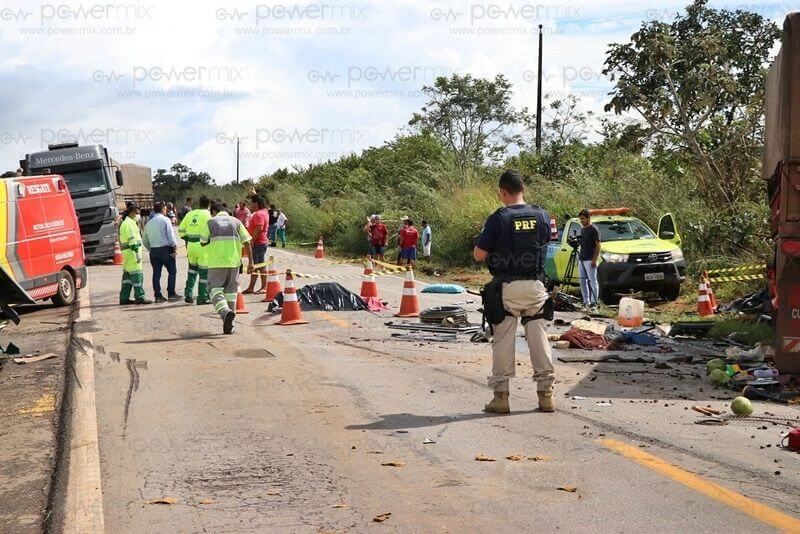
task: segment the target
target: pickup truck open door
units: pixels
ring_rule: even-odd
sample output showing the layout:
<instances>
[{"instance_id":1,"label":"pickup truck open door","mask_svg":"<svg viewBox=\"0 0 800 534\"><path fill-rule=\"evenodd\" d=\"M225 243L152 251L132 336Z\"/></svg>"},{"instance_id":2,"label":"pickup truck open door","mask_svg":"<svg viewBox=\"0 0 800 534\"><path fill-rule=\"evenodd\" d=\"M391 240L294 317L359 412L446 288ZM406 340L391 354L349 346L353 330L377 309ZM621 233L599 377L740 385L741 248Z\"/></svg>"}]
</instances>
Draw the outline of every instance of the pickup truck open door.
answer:
<instances>
[{"instance_id":1,"label":"pickup truck open door","mask_svg":"<svg viewBox=\"0 0 800 534\"><path fill-rule=\"evenodd\" d=\"M679 233L673 216L671 213L667 213L660 218L658 226L658 237L663 240L671 242L679 246L681 245L681 238Z\"/></svg>"}]
</instances>

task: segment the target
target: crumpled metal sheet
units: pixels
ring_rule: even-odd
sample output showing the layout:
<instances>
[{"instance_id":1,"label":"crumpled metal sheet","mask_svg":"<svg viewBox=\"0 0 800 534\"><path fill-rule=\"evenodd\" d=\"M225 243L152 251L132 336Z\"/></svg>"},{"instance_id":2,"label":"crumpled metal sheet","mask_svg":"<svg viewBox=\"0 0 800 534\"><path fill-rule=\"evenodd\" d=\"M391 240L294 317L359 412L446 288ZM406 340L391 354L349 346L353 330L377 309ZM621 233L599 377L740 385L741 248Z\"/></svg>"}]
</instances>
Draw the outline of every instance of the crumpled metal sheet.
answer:
<instances>
[{"instance_id":1,"label":"crumpled metal sheet","mask_svg":"<svg viewBox=\"0 0 800 534\"><path fill-rule=\"evenodd\" d=\"M351 292L337 282L324 282L315 284L308 284L296 290L297 296L301 309L305 311L319 310L332 311L359 311L368 309L367 303L359 296ZM283 306L283 291L275 297L274 302L279 306Z\"/></svg>"}]
</instances>

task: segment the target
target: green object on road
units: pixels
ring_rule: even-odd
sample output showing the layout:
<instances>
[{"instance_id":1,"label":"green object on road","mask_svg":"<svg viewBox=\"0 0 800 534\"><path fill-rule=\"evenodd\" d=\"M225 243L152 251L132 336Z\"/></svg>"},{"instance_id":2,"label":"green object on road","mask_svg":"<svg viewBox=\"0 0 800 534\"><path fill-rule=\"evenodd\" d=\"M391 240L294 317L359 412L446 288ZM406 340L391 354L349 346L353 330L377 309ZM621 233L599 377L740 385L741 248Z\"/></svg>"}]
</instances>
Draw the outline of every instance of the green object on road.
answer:
<instances>
[{"instance_id":1,"label":"green object on road","mask_svg":"<svg viewBox=\"0 0 800 534\"><path fill-rule=\"evenodd\" d=\"M724 359L718 358L707 361L707 374L711 374L714 369L718 369L724 371L725 371L727 366Z\"/></svg>"},{"instance_id":2,"label":"green object on road","mask_svg":"<svg viewBox=\"0 0 800 534\"><path fill-rule=\"evenodd\" d=\"M714 383L722 385L727 384L730 378L723 369L713 369L710 374L710 378Z\"/></svg>"},{"instance_id":3,"label":"green object on road","mask_svg":"<svg viewBox=\"0 0 800 534\"><path fill-rule=\"evenodd\" d=\"M748 416L752 414L754 410L753 406L751 402L747 397L739 396L734 399L731 404L731 409L733 413L737 415Z\"/></svg>"}]
</instances>

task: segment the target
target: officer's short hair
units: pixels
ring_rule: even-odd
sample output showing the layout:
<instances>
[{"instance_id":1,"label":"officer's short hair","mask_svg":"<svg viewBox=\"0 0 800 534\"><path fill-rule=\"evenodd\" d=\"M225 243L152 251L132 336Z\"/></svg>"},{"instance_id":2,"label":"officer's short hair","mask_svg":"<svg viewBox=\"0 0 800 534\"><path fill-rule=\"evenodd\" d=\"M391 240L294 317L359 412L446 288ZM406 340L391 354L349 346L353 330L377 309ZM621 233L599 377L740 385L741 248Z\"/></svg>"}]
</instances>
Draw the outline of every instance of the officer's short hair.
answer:
<instances>
[{"instance_id":1,"label":"officer's short hair","mask_svg":"<svg viewBox=\"0 0 800 534\"><path fill-rule=\"evenodd\" d=\"M264 209L266 206L266 201L260 196L256 195L252 197L252 201L257 205L259 209Z\"/></svg>"},{"instance_id":2,"label":"officer's short hair","mask_svg":"<svg viewBox=\"0 0 800 534\"><path fill-rule=\"evenodd\" d=\"M164 202L160 201L158 201L154 203L153 211L156 213L161 213L163 209L165 206Z\"/></svg>"},{"instance_id":3,"label":"officer's short hair","mask_svg":"<svg viewBox=\"0 0 800 534\"><path fill-rule=\"evenodd\" d=\"M579 217L584 217L588 219L592 218L591 217L590 211L587 209L583 209L579 212L578 217L581 218Z\"/></svg>"},{"instance_id":4,"label":"officer's short hair","mask_svg":"<svg viewBox=\"0 0 800 534\"><path fill-rule=\"evenodd\" d=\"M218 202L215 202L211 204L210 210L212 214L215 214L220 212L224 209L222 204Z\"/></svg>"},{"instance_id":5,"label":"officer's short hair","mask_svg":"<svg viewBox=\"0 0 800 534\"><path fill-rule=\"evenodd\" d=\"M524 190L524 179L522 174L517 169L507 169L501 176L498 184L500 188L512 194L518 194Z\"/></svg>"},{"instance_id":6,"label":"officer's short hair","mask_svg":"<svg viewBox=\"0 0 800 534\"><path fill-rule=\"evenodd\" d=\"M207 196L203 195L204 196L201 196L199 200L199 204L200 208L207 209L209 206L211 202L209 198Z\"/></svg>"}]
</instances>

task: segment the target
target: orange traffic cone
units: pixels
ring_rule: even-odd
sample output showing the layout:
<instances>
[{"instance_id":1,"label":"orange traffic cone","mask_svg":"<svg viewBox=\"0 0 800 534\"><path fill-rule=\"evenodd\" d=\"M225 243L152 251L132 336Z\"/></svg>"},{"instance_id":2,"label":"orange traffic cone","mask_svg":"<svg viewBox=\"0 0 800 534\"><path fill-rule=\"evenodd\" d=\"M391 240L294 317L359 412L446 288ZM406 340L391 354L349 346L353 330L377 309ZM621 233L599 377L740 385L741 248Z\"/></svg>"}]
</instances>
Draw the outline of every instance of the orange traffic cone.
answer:
<instances>
[{"instance_id":1,"label":"orange traffic cone","mask_svg":"<svg viewBox=\"0 0 800 534\"><path fill-rule=\"evenodd\" d=\"M699 316L710 316L714 315L714 311L712 307L707 288L706 284L701 280L699 286L698 293L697 312Z\"/></svg>"},{"instance_id":2,"label":"orange traffic cone","mask_svg":"<svg viewBox=\"0 0 800 534\"><path fill-rule=\"evenodd\" d=\"M262 302L272 302L277 294L282 291L281 285L279 281L278 274L275 265L274 257L270 256L268 264L266 292L265 296Z\"/></svg>"},{"instance_id":3,"label":"orange traffic cone","mask_svg":"<svg viewBox=\"0 0 800 534\"><path fill-rule=\"evenodd\" d=\"M291 270L286 270L285 289L283 296L283 304L281 318L277 324L284 325L307 324L308 322L303 320L301 309L297 298Z\"/></svg>"},{"instance_id":4,"label":"orange traffic cone","mask_svg":"<svg viewBox=\"0 0 800 534\"><path fill-rule=\"evenodd\" d=\"M326 256L324 256L324 251L323 240L321 236L320 236L318 240L315 255L314 257L317 259L322 259Z\"/></svg>"},{"instance_id":5,"label":"orange traffic cone","mask_svg":"<svg viewBox=\"0 0 800 534\"><path fill-rule=\"evenodd\" d=\"M557 226L556 219L551 217L550 222L550 231L551 235L550 237L551 241L556 241L558 238L558 230Z\"/></svg>"},{"instance_id":6,"label":"orange traffic cone","mask_svg":"<svg viewBox=\"0 0 800 534\"><path fill-rule=\"evenodd\" d=\"M112 260L114 265L122 265L123 263L123 258L121 248L119 242L117 242L114 249L113 260Z\"/></svg>"},{"instance_id":7,"label":"orange traffic cone","mask_svg":"<svg viewBox=\"0 0 800 534\"><path fill-rule=\"evenodd\" d=\"M710 280L705 270L702 275L704 280L709 297L712 309L716 312L718 308L718 303L716 299L711 285Z\"/></svg>"},{"instance_id":8,"label":"orange traffic cone","mask_svg":"<svg viewBox=\"0 0 800 534\"><path fill-rule=\"evenodd\" d=\"M420 311L418 297L416 292L413 271L409 268L406 273L401 301L400 311L395 315L399 317L418 317Z\"/></svg>"},{"instance_id":9,"label":"orange traffic cone","mask_svg":"<svg viewBox=\"0 0 800 534\"><path fill-rule=\"evenodd\" d=\"M237 293L236 308L235 313L238 315L243 314L247 314L250 312L246 309L243 295L241 291L240 285L237 289Z\"/></svg>"},{"instance_id":10,"label":"orange traffic cone","mask_svg":"<svg viewBox=\"0 0 800 534\"><path fill-rule=\"evenodd\" d=\"M372 261L368 258L365 262L365 266L360 293L360 297L365 298L378 297L378 290L374 273Z\"/></svg>"}]
</instances>

